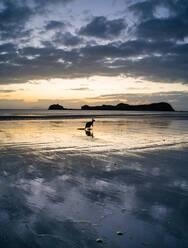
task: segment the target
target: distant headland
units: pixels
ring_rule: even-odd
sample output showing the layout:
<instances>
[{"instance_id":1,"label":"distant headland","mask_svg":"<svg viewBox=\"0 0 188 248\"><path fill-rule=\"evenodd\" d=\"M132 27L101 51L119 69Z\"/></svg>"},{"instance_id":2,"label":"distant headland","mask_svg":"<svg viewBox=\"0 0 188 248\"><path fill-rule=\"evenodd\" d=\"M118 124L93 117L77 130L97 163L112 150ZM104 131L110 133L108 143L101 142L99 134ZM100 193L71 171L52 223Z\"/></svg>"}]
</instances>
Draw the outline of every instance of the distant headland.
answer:
<instances>
[{"instance_id":1,"label":"distant headland","mask_svg":"<svg viewBox=\"0 0 188 248\"><path fill-rule=\"evenodd\" d=\"M62 106L58 104L53 104L49 106L48 110L64 110L66 109Z\"/></svg>"},{"instance_id":2,"label":"distant headland","mask_svg":"<svg viewBox=\"0 0 188 248\"><path fill-rule=\"evenodd\" d=\"M92 106L85 105L80 108L83 110L116 110L123 111L121 110L132 111L175 111L169 103L163 102L159 102L161 103L155 103L140 105L132 105L121 103L117 104L116 106L110 105Z\"/></svg>"},{"instance_id":3,"label":"distant headland","mask_svg":"<svg viewBox=\"0 0 188 248\"><path fill-rule=\"evenodd\" d=\"M129 111L175 111L174 109L169 103L165 102L161 102L159 103L155 103L139 105L131 105L123 103L120 103L114 106L115 105L109 105L93 106L85 105L81 107L81 110L115 110L124 111L122 110ZM48 110L75 110L73 109L68 109L58 104L53 104L49 106ZM74 109L77 110L79 109Z\"/></svg>"}]
</instances>

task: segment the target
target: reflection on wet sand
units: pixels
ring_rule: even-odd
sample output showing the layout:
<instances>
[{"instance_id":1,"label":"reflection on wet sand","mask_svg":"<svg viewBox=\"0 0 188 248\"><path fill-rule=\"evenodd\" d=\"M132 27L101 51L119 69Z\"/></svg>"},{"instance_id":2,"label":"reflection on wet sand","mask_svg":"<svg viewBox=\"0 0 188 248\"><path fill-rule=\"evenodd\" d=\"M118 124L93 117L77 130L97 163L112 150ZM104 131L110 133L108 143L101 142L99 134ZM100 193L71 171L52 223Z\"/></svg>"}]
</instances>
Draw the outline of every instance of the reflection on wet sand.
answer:
<instances>
[{"instance_id":1,"label":"reflection on wet sand","mask_svg":"<svg viewBox=\"0 0 188 248\"><path fill-rule=\"evenodd\" d=\"M188 132L186 123L180 122L172 122L167 125L162 122L153 125L149 122L133 122L122 120L115 121L103 120L96 122L94 129L95 136L87 135L84 130L76 130L81 125L81 121L76 120L71 122L65 121L51 122L47 121L37 122L14 122L0 127L1 146L0 181L0 247L69 247L99 247L97 239L102 237L104 247L173 247L187 247L188 241L187 235L188 217L188 173L187 169L188 149L185 138ZM173 146L165 146L173 142ZM125 235L117 235L118 231ZM164 138L166 143L160 140ZM138 145L141 149L137 149Z\"/></svg>"},{"instance_id":2,"label":"reflection on wet sand","mask_svg":"<svg viewBox=\"0 0 188 248\"><path fill-rule=\"evenodd\" d=\"M94 138L93 130L85 130L85 132L86 136L90 136L90 137Z\"/></svg>"},{"instance_id":3,"label":"reflection on wet sand","mask_svg":"<svg viewBox=\"0 0 188 248\"><path fill-rule=\"evenodd\" d=\"M106 149L115 149L119 150L124 149L132 149L156 146L170 145L176 143L178 144L187 140L188 136L187 130L182 134L182 130L186 129L186 121L158 120L140 120L112 119L101 119L97 120L93 129L93 130L79 130L79 127L84 127L86 121L82 120L46 120L40 121L33 120L27 121L4 121L0 122L0 144L8 145L13 144L36 146L35 147L44 145L45 147L61 149L78 148L76 149L84 148L89 149L98 148L103 150L106 146ZM89 137L93 137L93 132L95 132L95 136L91 144Z\"/></svg>"}]
</instances>

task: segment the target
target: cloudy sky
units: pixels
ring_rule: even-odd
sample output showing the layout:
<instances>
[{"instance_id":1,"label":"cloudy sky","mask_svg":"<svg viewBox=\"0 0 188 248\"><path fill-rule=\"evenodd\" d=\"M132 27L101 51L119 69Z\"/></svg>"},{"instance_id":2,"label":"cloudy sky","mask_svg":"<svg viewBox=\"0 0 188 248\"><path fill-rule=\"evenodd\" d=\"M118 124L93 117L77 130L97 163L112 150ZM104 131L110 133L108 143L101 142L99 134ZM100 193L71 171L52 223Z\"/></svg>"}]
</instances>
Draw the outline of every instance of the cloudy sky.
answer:
<instances>
[{"instance_id":1,"label":"cloudy sky","mask_svg":"<svg viewBox=\"0 0 188 248\"><path fill-rule=\"evenodd\" d=\"M115 104L122 102L133 104L167 101L178 110L188 110L188 0L65 0L0 0L0 108L47 108L50 103L59 103L66 107L78 108L84 104L94 105L99 104Z\"/></svg>"}]
</instances>

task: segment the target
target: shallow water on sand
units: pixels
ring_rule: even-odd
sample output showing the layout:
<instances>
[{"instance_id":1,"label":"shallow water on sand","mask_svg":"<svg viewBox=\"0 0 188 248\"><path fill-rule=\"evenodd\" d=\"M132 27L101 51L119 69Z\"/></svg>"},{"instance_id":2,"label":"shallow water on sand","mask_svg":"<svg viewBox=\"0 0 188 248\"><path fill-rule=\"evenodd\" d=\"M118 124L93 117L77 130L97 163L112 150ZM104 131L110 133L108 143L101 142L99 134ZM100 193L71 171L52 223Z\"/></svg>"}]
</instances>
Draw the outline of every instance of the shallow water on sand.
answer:
<instances>
[{"instance_id":1,"label":"shallow water on sand","mask_svg":"<svg viewBox=\"0 0 188 248\"><path fill-rule=\"evenodd\" d=\"M188 246L188 165L188 129L187 120L163 119L151 119L101 118L96 120L93 131L87 132L80 130L85 124L84 119L64 120L17 120L0 122L0 247L22 248L41 247L53 248L70 247L117 247L121 248L128 247L178 247L183 248ZM103 243L97 243L96 238L101 238ZM119 230L124 235L116 235Z\"/></svg>"}]
</instances>

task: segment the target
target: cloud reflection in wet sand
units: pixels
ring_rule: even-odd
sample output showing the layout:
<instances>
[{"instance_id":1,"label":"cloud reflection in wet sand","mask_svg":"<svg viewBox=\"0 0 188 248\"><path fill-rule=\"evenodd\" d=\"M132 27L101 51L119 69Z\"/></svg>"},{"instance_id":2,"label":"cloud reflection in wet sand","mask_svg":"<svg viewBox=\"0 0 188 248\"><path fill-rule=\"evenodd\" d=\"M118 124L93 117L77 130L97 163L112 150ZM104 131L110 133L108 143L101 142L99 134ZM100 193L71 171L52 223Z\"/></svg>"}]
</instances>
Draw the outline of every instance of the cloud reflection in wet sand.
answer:
<instances>
[{"instance_id":1,"label":"cloud reflection in wet sand","mask_svg":"<svg viewBox=\"0 0 188 248\"><path fill-rule=\"evenodd\" d=\"M95 240L101 236L104 240L104 246L111 247L138 247L142 246L163 247L186 247L188 243L187 235L188 217L188 176L187 165L188 157L186 139L187 131L186 122L180 121L159 121L151 120L143 121L117 120L112 122L104 119L97 122L94 129L94 138L87 136L76 128L83 126L83 121L56 121L10 122L6 125L1 123L1 132L0 213L0 243L2 247L99 247ZM121 237L115 233L119 230L125 233Z\"/></svg>"}]
</instances>

